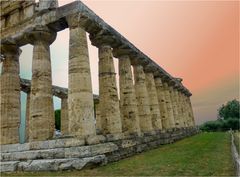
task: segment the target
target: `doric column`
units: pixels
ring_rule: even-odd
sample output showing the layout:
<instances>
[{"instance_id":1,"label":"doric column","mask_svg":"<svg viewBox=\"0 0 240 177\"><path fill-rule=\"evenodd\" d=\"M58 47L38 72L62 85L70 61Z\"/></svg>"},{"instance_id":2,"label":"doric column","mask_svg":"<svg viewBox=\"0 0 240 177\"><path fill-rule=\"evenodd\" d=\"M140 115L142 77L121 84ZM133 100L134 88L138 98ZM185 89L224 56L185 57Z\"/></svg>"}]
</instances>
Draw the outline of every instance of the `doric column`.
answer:
<instances>
[{"instance_id":1,"label":"doric column","mask_svg":"<svg viewBox=\"0 0 240 177\"><path fill-rule=\"evenodd\" d=\"M171 128L174 128L175 126L175 124L173 112L173 108L170 96L169 87L167 83L166 82L164 83L163 84L165 96L165 101L167 106L168 120Z\"/></svg>"},{"instance_id":2,"label":"doric column","mask_svg":"<svg viewBox=\"0 0 240 177\"><path fill-rule=\"evenodd\" d=\"M182 93L183 104L184 106L185 122L187 127L191 126L190 125L190 116L189 109L188 105L186 101L186 97L185 94Z\"/></svg>"},{"instance_id":3,"label":"doric column","mask_svg":"<svg viewBox=\"0 0 240 177\"><path fill-rule=\"evenodd\" d=\"M16 45L12 44L1 45L1 52L4 56L2 68L2 73L0 77L0 129L1 127L0 134L0 144L11 144L19 142L19 133L18 133L20 121L20 88L19 65L19 56L21 51Z\"/></svg>"},{"instance_id":4,"label":"doric column","mask_svg":"<svg viewBox=\"0 0 240 177\"><path fill-rule=\"evenodd\" d=\"M179 127L178 124L179 126L178 119L178 115L177 102L176 95L175 97L173 86L169 86L169 90L170 98L172 104L173 112L175 127Z\"/></svg>"},{"instance_id":5,"label":"doric column","mask_svg":"<svg viewBox=\"0 0 240 177\"><path fill-rule=\"evenodd\" d=\"M181 126L182 128L181 121L181 116L182 118L180 104L178 92L176 88L173 88L173 95L175 99L176 109L177 117L175 117L175 121L176 127L180 128Z\"/></svg>"},{"instance_id":6,"label":"doric column","mask_svg":"<svg viewBox=\"0 0 240 177\"><path fill-rule=\"evenodd\" d=\"M79 26L78 16L67 17L70 32L69 47L69 82L68 98L69 134L80 137L84 137L90 135L95 135L96 133L94 115L94 108L92 88L89 58L88 51L87 39L85 30Z\"/></svg>"},{"instance_id":7,"label":"doric column","mask_svg":"<svg viewBox=\"0 0 240 177\"><path fill-rule=\"evenodd\" d=\"M186 104L183 93L180 91L179 93L181 101L181 105L182 113L183 116L182 117L183 126L186 127L188 127L188 113L186 109Z\"/></svg>"},{"instance_id":8,"label":"doric column","mask_svg":"<svg viewBox=\"0 0 240 177\"><path fill-rule=\"evenodd\" d=\"M190 98L184 94L184 98L186 106L186 110L187 114L188 118L187 116L188 120L187 118L188 124L188 126L194 126L194 125L193 121L194 122L193 118L194 120L193 116L193 112L190 100Z\"/></svg>"},{"instance_id":9,"label":"doric column","mask_svg":"<svg viewBox=\"0 0 240 177\"><path fill-rule=\"evenodd\" d=\"M68 98L63 97L62 99L61 97L61 131L62 135L68 135L69 130L68 129L69 124L68 111Z\"/></svg>"},{"instance_id":10,"label":"doric column","mask_svg":"<svg viewBox=\"0 0 240 177\"><path fill-rule=\"evenodd\" d=\"M184 115L183 110L183 104L182 100L181 93L178 89L176 92L176 94L178 98L178 106L179 120L180 127L185 127Z\"/></svg>"},{"instance_id":11,"label":"doric column","mask_svg":"<svg viewBox=\"0 0 240 177\"><path fill-rule=\"evenodd\" d=\"M146 78L146 83L149 99L150 110L151 114L152 124L154 130L162 130L162 124L160 112L157 92L156 87L154 80L154 77L152 73L147 73L145 74Z\"/></svg>"},{"instance_id":12,"label":"doric column","mask_svg":"<svg viewBox=\"0 0 240 177\"><path fill-rule=\"evenodd\" d=\"M195 123L193 110L191 102L190 96L187 96L187 102L189 106L191 118L191 126L195 126Z\"/></svg>"},{"instance_id":13,"label":"doric column","mask_svg":"<svg viewBox=\"0 0 240 177\"><path fill-rule=\"evenodd\" d=\"M137 103L134 86L133 85L132 73L131 69L131 65L129 56L125 55L124 55L119 58L119 69L120 89L120 105L121 111L122 125L123 133L129 134L134 133L140 134L140 129L138 112Z\"/></svg>"},{"instance_id":14,"label":"doric column","mask_svg":"<svg viewBox=\"0 0 240 177\"><path fill-rule=\"evenodd\" d=\"M54 123L54 109L53 105L52 84L52 80L50 52L50 44L54 41L56 37L56 33L51 31L45 27L40 27L29 33L27 38L31 43L35 47L33 48L32 71L31 91L30 98L30 111L29 134L29 141L36 141L45 140L49 139L53 137L55 128Z\"/></svg>"},{"instance_id":15,"label":"doric column","mask_svg":"<svg viewBox=\"0 0 240 177\"><path fill-rule=\"evenodd\" d=\"M30 119L29 121L30 113L30 93L27 93L26 108L25 124L25 142L28 142L29 140L29 123Z\"/></svg>"},{"instance_id":16,"label":"doric column","mask_svg":"<svg viewBox=\"0 0 240 177\"><path fill-rule=\"evenodd\" d=\"M156 89L157 93L158 100L160 112L162 123L162 128L165 130L171 128L168 120L167 105L166 103L164 90L161 78L160 77L156 77L155 80Z\"/></svg>"},{"instance_id":17,"label":"doric column","mask_svg":"<svg viewBox=\"0 0 240 177\"><path fill-rule=\"evenodd\" d=\"M140 128L142 132L150 132L153 130L152 123L151 115L150 110L149 99L147 90L146 85L146 81L145 74L141 65L136 64L136 65L133 66L134 74L135 86L135 90L137 102L139 118Z\"/></svg>"},{"instance_id":18,"label":"doric column","mask_svg":"<svg viewBox=\"0 0 240 177\"><path fill-rule=\"evenodd\" d=\"M122 127L121 120L119 103L118 94L116 83L116 75L113 62L112 50L110 46L108 45L101 45L99 48L99 98L100 118L101 126L101 130L103 134L110 134L121 133L122 131Z\"/></svg>"}]
</instances>

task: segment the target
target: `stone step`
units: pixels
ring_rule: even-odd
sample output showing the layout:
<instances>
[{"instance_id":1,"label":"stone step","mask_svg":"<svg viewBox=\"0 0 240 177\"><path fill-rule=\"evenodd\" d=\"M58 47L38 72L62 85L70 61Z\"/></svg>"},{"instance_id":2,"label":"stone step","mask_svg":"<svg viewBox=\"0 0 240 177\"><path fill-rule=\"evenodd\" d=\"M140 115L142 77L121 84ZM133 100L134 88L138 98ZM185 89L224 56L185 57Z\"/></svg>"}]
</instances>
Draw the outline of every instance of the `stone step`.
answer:
<instances>
[{"instance_id":1,"label":"stone step","mask_svg":"<svg viewBox=\"0 0 240 177\"><path fill-rule=\"evenodd\" d=\"M0 162L0 166L1 172L5 172L22 171L54 171L71 170L75 169L79 170L85 167L101 165L101 164L105 164L107 162L106 157L105 155L98 155L96 156L89 157L83 158L75 158L55 159L44 159L34 160L22 161L18 161Z\"/></svg>"},{"instance_id":2,"label":"stone step","mask_svg":"<svg viewBox=\"0 0 240 177\"><path fill-rule=\"evenodd\" d=\"M85 140L83 139L72 138L69 138L65 139L59 139L43 141L39 141L27 143L21 144L13 144L1 145L1 151L2 153L9 152L17 152L33 150L48 149L59 148L72 147L77 146L81 146L85 145Z\"/></svg>"},{"instance_id":3,"label":"stone step","mask_svg":"<svg viewBox=\"0 0 240 177\"><path fill-rule=\"evenodd\" d=\"M104 143L95 145L83 146L72 147L64 148L44 149L38 150L34 150L15 152L11 152L1 153L1 161L5 162L8 161L22 161L40 159L51 159L72 158L81 158L88 157L115 151L118 150L118 146L115 144L110 142L108 143Z\"/></svg>"},{"instance_id":4,"label":"stone step","mask_svg":"<svg viewBox=\"0 0 240 177\"><path fill-rule=\"evenodd\" d=\"M0 162L0 172L13 172L17 170L18 165L20 161L10 161L8 162Z\"/></svg>"}]
</instances>

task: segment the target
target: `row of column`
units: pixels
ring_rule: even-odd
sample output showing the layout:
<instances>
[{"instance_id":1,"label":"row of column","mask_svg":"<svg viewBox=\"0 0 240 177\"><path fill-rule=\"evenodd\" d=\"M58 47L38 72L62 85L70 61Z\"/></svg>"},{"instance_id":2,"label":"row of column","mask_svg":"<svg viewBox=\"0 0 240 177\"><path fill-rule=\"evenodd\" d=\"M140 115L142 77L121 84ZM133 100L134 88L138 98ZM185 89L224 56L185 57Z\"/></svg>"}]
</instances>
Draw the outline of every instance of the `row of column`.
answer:
<instances>
[{"instance_id":1,"label":"row of column","mask_svg":"<svg viewBox=\"0 0 240 177\"><path fill-rule=\"evenodd\" d=\"M160 77L154 77L153 73L147 71L139 64L131 64L131 58L125 53L118 56L119 64L120 100L119 101L116 80L116 74L113 63L112 47L106 43L99 44L99 106L96 106L99 115L95 121L94 114L94 106L91 81L91 77L86 32L71 18L67 18L70 31L69 50L69 76L68 97L62 100L62 130L67 134L79 137L96 136L96 126L100 133L105 135L110 134L131 134L152 133L156 131L179 127L193 126L194 122L192 109L190 98L185 95L175 87L169 84ZM56 39L56 33L46 28L39 28L25 36L33 46L32 74L31 91L27 98L28 102L27 109L27 137L29 141L35 141L51 139L54 134L54 114L52 88L52 79L50 53L49 45ZM4 56L2 73L0 79L0 98L1 144L5 144L18 143L18 130L20 119L20 90L19 67L19 57L20 51L16 45L1 45ZM133 74L131 67L133 65Z\"/></svg>"}]
</instances>

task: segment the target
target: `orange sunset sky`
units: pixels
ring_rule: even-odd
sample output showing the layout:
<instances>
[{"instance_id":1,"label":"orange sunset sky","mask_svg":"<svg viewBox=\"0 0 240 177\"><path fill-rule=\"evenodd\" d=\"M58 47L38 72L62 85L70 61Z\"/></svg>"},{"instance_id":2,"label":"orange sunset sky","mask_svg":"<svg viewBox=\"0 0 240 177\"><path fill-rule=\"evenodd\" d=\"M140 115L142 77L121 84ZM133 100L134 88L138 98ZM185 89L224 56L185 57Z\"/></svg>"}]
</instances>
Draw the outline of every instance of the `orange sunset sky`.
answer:
<instances>
[{"instance_id":1,"label":"orange sunset sky","mask_svg":"<svg viewBox=\"0 0 240 177\"><path fill-rule=\"evenodd\" d=\"M183 78L183 84L192 92L193 96L191 97L196 121L199 124L207 120L212 120L217 118L217 109L225 102L235 98L239 98L239 1L189 1L131 1L127 0L117 1L89 1L82 1L106 22L114 28L124 36L138 48L161 66L173 76ZM68 51L68 29L58 33L57 40L52 44L51 49L53 77L53 84L65 87L67 87L68 77L67 65ZM21 65L21 76L27 78L31 78L31 57L32 45L22 47L23 52L20 59ZM93 88L93 93L98 93L98 83L97 72L98 58L97 49L89 43L89 49ZM59 0L59 6L64 5L74 0ZM117 68L117 60L114 60Z\"/></svg>"}]
</instances>

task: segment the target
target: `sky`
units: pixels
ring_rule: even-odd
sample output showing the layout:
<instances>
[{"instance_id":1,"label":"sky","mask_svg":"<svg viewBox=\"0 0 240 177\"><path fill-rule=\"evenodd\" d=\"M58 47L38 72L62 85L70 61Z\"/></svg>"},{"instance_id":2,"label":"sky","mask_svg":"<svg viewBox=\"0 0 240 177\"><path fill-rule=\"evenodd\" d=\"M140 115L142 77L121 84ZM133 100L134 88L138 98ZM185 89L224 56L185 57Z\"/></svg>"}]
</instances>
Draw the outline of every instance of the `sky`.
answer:
<instances>
[{"instance_id":1,"label":"sky","mask_svg":"<svg viewBox=\"0 0 240 177\"><path fill-rule=\"evenodd\" d=\"M239 1L164 1L152 0L148 1L124 0L120 1L88 0L83 2L106 22L118 31L143 52L162 67L173 76L183 78L183 84L192 92L193 96L191 97L196 123L200 124L208 120L213 120L217 119L217 109L223 104L232 99L239 99ZM56 40L51 46L52 74L53 80L53 84L64 87L68 87L68 48L69 32L67 28L66 30L59 32ZM32 45L26 45L21 48L23 52L20 57L20 63L21 77L31 79ZM98 50L88 40L93 90L93 93L98 94ZM75 1L73 0L59 0L59 6ZM60 100L54 97L55 109L60 108ZM117 59L114 59L115 67L117 72ZM26 98L25 94L22 94L23 103ZM21 110L25 109L24 103Z\"/></svg>"}]
</instances>

